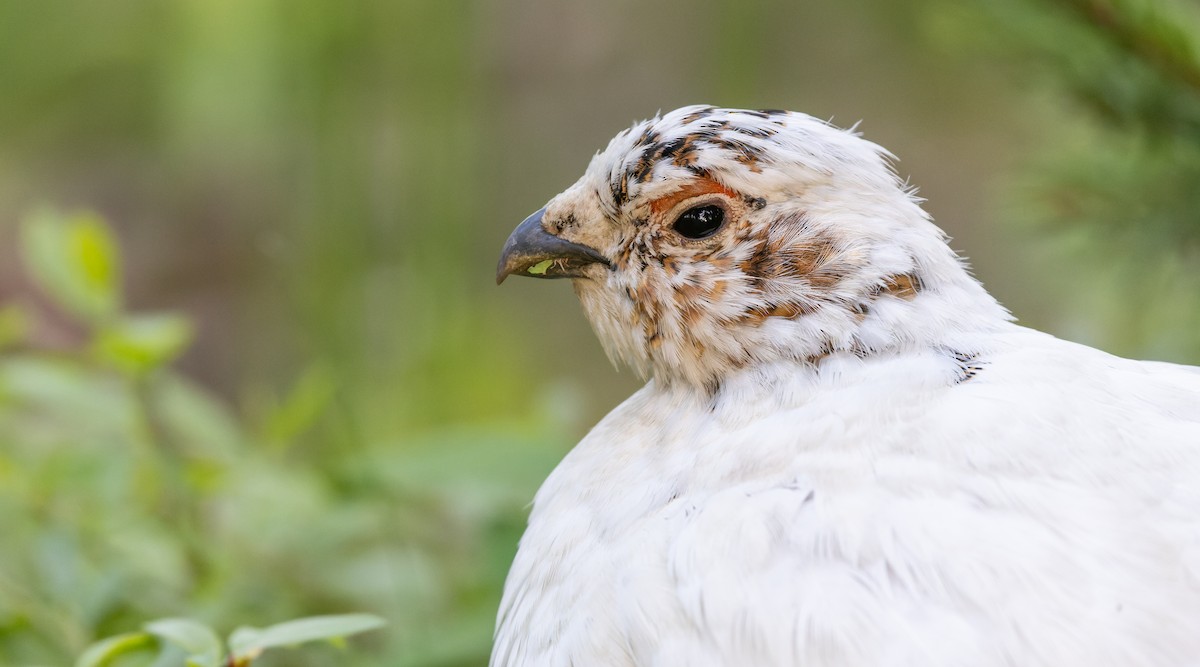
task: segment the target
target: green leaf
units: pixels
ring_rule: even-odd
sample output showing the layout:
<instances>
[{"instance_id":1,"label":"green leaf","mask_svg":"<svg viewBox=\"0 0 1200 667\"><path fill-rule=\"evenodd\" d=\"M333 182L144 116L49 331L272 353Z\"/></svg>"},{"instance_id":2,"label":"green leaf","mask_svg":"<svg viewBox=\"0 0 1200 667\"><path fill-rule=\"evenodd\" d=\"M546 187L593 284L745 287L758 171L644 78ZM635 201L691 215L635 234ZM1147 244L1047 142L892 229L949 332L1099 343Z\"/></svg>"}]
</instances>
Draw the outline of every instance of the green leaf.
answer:
<instances>
[{"instance_id":1,"label":"green leaf","mask_svg":"<svg viewBox=\"0 0 1200 667\"><path fill-rule=\"evenodd\" d=\"M89 324L96 324L114 315L120 306L118 246L110 230L100 217L91 213L79 213L67 216L50 209L40 209L25 218L22 229L23 259L36 283L62 308Z\"/></svg>"},{"instance_id":2,"label":"green leaf","mask_svg":"<svg viewBox=\"0 0 1200 667\"><path fill-rule=\"evenodd\" d=\"M296 645L307 642L323 640L333 640L381 627L386 623L382 618L368 614L348 614L344 615L318 616L298 619L281 623L261 629L241 626L230 635L229 643L236 660L254 659L268 648Z\"/></svg>"},{"instance_id":3,"label":"green leaf","mask_svg":"<svg viewBox=\"0 0 1200 667\"><path fill-rule=\"evenodd\" d=\"M202 624L188 619L168 618L150 622L144 626L145 630L163 640L177 645L187 653L187 667L218 667L223 649L221 642L213 630Z\"/></svg>"},{"instance_id":4,"label":"green leaf","mask_svg":"<svg viewBox=\"0 0 1200 667\"><path fill-rule=\"evenodd\" d=\"M535 275L540 275L545 274L548 269L552 264L554 260L545 260L532 266L527 269L528 274Z\"/></svg>"},{"instance_id":5,"label":"green leaf","mask_svg":"<svg viewBox=\"0 0 1200 667\"><path fill-rule=\"evenodd\" d=\"M120 656L136 652L154 646L155 642L153 635L142 632L120 634L91 644L75 663L75 667L104 667Z\"/></svg>"},{"instance_id":6,"label":"green leaf","mask_svg":"<svg viewBox=\"0 0 1200 667\"><path fill-rule=\"evenodd\" d=\"M94 342L94 351L103 360L130 374L143 373L170 362L186 348L192 337L192 328L188 320L182 316L169 314L155 314L126 317L103 327L99 332Z\"/></svg>"}]
</instances>

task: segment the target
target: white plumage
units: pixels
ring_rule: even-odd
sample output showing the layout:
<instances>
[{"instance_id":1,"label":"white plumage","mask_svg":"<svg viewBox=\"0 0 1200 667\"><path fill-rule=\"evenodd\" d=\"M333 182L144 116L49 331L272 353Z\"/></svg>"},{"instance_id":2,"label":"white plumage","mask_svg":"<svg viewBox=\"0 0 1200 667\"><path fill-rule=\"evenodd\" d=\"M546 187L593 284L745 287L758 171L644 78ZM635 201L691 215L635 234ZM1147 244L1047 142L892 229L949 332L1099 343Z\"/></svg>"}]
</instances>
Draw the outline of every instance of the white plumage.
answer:
<instances>
[{"instance_id":1,"label":"white plumage","mask_svg":"<svg viewBox=\"0 0 1200 667\"><path fill-rule=\"evenodd\" d=\"M569 276L609 353L651 376L647 385L606 417L562 462L541 488L506 585L492 659L492 666L710 666L1067 667L1200 665L1200 368L1126 360L1015 325L965 269L872 144L801 114L688 107L633 127L596 156L584 177L514 233L501 262L501 276L553 260L547 277ZM684 211L716 205L724 211L721 228L702 238L681 222Z\"/></svg>"}]
</instances>

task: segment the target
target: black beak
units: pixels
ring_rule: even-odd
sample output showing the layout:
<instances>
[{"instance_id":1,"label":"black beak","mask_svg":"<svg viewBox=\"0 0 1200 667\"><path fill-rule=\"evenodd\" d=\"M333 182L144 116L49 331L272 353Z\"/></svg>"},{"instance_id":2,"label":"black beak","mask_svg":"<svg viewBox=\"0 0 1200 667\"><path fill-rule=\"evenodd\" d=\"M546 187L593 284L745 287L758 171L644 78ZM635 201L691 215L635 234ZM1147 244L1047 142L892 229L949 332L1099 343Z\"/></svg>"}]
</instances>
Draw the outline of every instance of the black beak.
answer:
<instances>
[{"instance_id":1,"label":"black beak","mask_svg":"<svg viewBox=\"0 0 1200 667\"><path fill-rule=\"evenodd\" d=\"M541 224L546 208L542 208L527 218L512 232L505 245L498 264L496 279L499 285L508 275L517 274L540 278L583 278L583 269L588 265L600 263L611 267L610 261L593 248L565 240L546 231Z\"/></svg>"}]
</instances>

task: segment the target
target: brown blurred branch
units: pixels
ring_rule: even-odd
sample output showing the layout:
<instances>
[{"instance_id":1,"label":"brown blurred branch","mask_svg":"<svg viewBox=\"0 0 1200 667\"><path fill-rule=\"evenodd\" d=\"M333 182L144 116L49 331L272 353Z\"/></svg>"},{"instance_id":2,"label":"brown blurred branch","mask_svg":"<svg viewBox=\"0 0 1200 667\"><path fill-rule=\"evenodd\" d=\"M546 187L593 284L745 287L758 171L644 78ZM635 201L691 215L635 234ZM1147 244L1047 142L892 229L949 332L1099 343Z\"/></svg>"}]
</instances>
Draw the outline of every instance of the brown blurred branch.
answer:
<instances>
[{"instance_id":1,"label":"brown blurred branch","mask_svg":"<svg viewBox=\"0 0 1200 667\"><path fill-rule=\"evenodd\" d=\"M1133 21L1128 14L1121 12L1104 0L1051 0L1069 9L1100 29L1110 41L1128 53L1147 63L1164 74L1183 83L1200 94L1200 62L1172 49Z\"/></svg>"}]
</instances>

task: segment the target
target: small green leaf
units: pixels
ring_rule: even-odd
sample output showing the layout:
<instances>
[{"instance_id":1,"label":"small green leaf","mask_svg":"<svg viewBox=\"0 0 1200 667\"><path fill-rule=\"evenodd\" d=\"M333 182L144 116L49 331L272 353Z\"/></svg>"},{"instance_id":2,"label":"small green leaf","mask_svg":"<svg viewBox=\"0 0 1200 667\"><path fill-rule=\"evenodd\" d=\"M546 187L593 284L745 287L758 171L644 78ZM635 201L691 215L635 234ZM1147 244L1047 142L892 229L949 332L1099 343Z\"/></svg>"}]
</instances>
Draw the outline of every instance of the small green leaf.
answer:
<instances>
[{"instance_id":1,"label":"small green leaf","mask_svg":"<svg viewBox=\"0 0 1200 667\"><path fill-rule=\"evenodd\" d=\"M155 640L152 635L142 632L137 632L118 635L104 639L91 645L80 657L75 663L75 667L104 667L112 662L115 658L155 646Z\"/></svg>"},{"instance_id":2,"label":"small green leaf","mask_svg":"<svg viewBox=\"0 0 1200 667\"><path fill-rule=\"evenodd\" d=\"M527 269L527 273L533 275L540 275L545 274L548 269L552 264L554 260L547 259L534 265Z\"/></svg>"},{"instance_id":3,"label":"small green leaf","mask_svg":"<svg viewBox=\"0 0 1200 667\"><path fill-rule=\"evenodd\" d=\"M94 342L94 350L100 358L131 374L141 373L170 362L186 348L192 337L192 328L187 319L181 316L169 314L158 314L127 317L101 328Z\"/></svg>"},{"instance_id":4,"label":"small green leaf","mask_svg":"<svg viewBox=\"0 0 1200 667\"><path fill-rule=\"evenodd\" d=\"M117 245L111 231L100 217L91 213L79 213L67 216L50 209L40 209L25 218L22 230L23 258L35 281L59 306L87 323L95 324L114 315L119 307L119 259Z\"/></svg>"},{"instance_id":5,"label":"small green leaf","mask_svg":"<svg viewBox=\"0 0 1200 667\"><path fill-rule=\"evenodd\" d=\"M341 615L309 617L281 623L261 629L242 627L234 631L229 640L230 647L236 659L253 659L269 648L294 645L312 641L332 640L382 627L386 623L382 618L368 614L348 614Z\"/></svg>"},{"instance_id":6,"label":"small green leaf","mask_svg":"<svg viewBox=\"0 0 1200 667\"><path fill-rule=\"evenodd\" d=\"M177 645L187 653L187 667L218 667L223 648L219 638L210 628L198 622L187 619L168 618L150 622L144 626L145 630L164 641Z\"/></svg>"}]
</instances>

